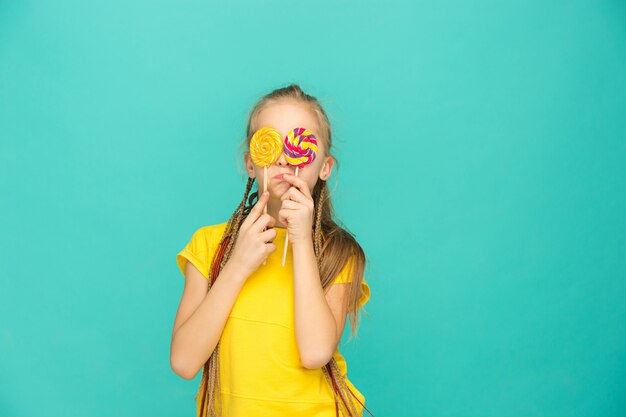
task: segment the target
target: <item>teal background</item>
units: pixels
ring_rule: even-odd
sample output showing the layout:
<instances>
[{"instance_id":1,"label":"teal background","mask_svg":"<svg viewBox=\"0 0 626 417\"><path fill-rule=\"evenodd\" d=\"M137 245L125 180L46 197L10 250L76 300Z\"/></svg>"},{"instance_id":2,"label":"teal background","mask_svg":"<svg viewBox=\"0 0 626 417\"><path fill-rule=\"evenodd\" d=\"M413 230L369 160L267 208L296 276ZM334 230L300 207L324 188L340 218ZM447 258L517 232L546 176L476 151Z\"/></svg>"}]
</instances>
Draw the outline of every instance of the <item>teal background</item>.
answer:
<instances>
[{"instance_id":1,"label":"teal background","mask_svg":"<svg viewBox=\"0 0 626 417\"><path fill-rule=\"evenodd\" d=\"M261 95L294 81L321 100L332 121L339 164L334 200L339 214L365 249L370 261L366 277L373 292L357 338L347 342L348 327L340 348L348 360L348 376L367 398L366 405L377 416L550 416L626 416L626 161L626 4L622 1L535 1L342 2L4 1L0 1L0 191L1 195L0 414L4 416L192 416L199 375L191 382L176 376L169 366L170 335L184 280L174 258L198 227L228 220L246 185L238 151L249 109Z\"/></svg>"}]
</instances>

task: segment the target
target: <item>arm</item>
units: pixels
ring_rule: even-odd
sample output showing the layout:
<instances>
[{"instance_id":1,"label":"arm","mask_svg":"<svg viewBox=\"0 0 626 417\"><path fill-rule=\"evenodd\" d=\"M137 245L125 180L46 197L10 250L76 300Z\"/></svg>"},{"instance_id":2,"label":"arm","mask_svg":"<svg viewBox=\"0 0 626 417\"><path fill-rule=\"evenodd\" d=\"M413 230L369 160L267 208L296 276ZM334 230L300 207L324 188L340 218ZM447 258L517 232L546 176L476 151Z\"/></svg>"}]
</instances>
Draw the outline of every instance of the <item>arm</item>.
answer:
<instances>
[{"instance_id":1,"label":"arm","mask_svg":"<svg viewBox=\"0 0 626 417\"><path fill-rule=\"evenodd\" d=\"M208 279L201 274L194 265L187 261L185 268L185 285L179 308L176 315L170 349L170 364L175 373L186 379L192 379L204 365L213 352L221 336L229 315L242 288L249 277L276 247L272 242L277 233L272 228L276 220L263 212L269 198L269 193L265 192L259 199L240 227L239 234L229 259L220 272L212 287L208 290Z\"/></svg>"},{"instance_id":2,"label":"arm","mask_svg":"<svg viewBox=\"0 0 626 417\"><path fill-rule=\"evenodd\" d=\"M302 364L309 369L316 369L320 368L329 362L333 355L341 338L344 329L347 311L344 305L344 299L347 292L347 284L340 284L332 285L325 296L320 280L312 240L306 240L293 244L294 275L295 331L296 339Z\"/></svg>"},{"instance_id":3,"label":"arm","mask_svg":"<svg viewBox=\"0 0 626 417\"><path fill-rule=\"evenodd\" d=\"M229 262L225 265L211 289L208 292L208 281L191 262L186 262L185 286L174 324L170 350L170 365L176 374L186 379L193 379L209 358L218 342L229 315L241 289L246 281L246 276Z\"/></svg>"},{"instance_id":4,"label":"arm","mask_svg":"<svg viewBox=\"0 0 626 417\"><path fill-rule=\"evenodd\" d=\"M294 299L295 335L302 365L309 369L321 368L332 358L343 333L347 311L345 301L347 286L343 284L332 285L325 296L321 283L311 235L315 208L309 185L301 178L285 173L282 179L293 185L281 196L282 204L279 213L279 220L288 226L289 235L292 239L294 271Z\"/></svg>"}]
</instances>

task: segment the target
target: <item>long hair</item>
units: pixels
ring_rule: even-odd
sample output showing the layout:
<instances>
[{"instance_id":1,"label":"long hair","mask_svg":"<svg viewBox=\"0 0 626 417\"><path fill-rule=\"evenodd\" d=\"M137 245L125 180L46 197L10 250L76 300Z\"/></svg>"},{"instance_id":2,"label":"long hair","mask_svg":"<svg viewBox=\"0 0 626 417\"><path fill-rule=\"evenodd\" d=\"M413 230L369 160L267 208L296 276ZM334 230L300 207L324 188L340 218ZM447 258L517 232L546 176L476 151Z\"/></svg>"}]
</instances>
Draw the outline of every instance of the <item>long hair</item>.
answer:
<instances>
[{"instance_id":1,"label":"long hair","mask_svg":"<svg viewBox=\"0 0 626 417\"><path fill-rule=\"evenodd\" d=\"M350 340L357 332L360 308L361 286L365 269L366 255L352 234L335 222L336 217L326 182L319 178L312 192L314 204L313 244L322 287L326 292L345 264L350 262L349 277L350 284L346 293L344 308L348 306L348 314L351 327ZM317 139L325 141L327 152L330 156L332 141L330 123L324 110L316 98L303 92L298 85L292 84L286 87L275 90L261 98L253 108L249 115L245 140L242 145L248 146L252 135L256 129L256 119L260 111L266 106L282 99L294 99L308 104L317 117L321 131L316 134ZM255 178L248 178L243 198L229 219L211 262L209 273L209 291L230 256L238 236L240 227L258 200L258 189L251 193ZM219 381L219 355L220 341L204 366L196 401L200 396L199 411L207 417L221 417L221 393ZM348 387L334 357L322 368L326 379L334 395L336 415L341 411L344 416L356 417L360 415L352 398L353 396L369 413L373 415Z\"/></svg>"}]
</instances>

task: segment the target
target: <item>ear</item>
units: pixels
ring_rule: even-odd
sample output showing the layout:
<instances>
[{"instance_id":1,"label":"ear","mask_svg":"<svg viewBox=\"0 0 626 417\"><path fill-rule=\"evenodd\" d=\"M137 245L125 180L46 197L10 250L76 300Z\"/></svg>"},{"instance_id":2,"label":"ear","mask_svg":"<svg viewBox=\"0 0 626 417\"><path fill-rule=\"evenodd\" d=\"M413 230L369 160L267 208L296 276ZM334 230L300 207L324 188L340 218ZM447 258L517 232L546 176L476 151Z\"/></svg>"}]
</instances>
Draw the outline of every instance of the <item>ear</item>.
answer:
<instances>
[{"instance_id":1,"label":"ear","mask_svg":"<svg viewBox=\"0 0 626 417\"><path fill-rule=\"evenodd\" d=\"M249 152L244 152L244 157L245 167L249 178L256 178L256 173L254 167L254 163L252 160Z\"/></svg>"},{"instance_id":2,"label":"ear","mask_svg":"<svg viewBox=\"0 0 626 417\"><path fill-rule=\"evenodd\" d=\"M334 166L335 160L333 156L329 156L325 159L319 174L319 178L325 181L328 181Z\"/></svg>"}]
</instances>

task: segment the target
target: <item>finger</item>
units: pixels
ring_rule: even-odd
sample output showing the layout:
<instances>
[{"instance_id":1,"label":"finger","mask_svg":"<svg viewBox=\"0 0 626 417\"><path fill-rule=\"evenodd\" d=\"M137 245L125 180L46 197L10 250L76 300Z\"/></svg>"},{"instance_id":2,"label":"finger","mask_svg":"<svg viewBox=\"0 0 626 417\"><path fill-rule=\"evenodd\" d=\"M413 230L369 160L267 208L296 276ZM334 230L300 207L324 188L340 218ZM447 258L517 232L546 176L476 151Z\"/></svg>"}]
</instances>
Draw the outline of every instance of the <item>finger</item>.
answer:
<instances>
[{"instance_id":1,"label":"finger","mask_svg":"<svg viewBox=\"0 0 626 417\"><path fill-rule=\"evenodd\" d=\"M276 250L276 245L272 243L268 243L267 245L266 243L266 250L268 255Z\"/></svg>"},{"instance_id":2,"label":"finger","mask_svg":"<svg viewBox=\"0 0 626 417\"><path fill-rule=\"evenodd\" d=\"M280 198L284 201L285 199L289 199L293 188L294 189L296 188L290 186L288 190L282 194Z\"/></svg>"},{"instance_id":3,"label":"finger","mask_svg":"<svg viewBox=\"0 0 626 417\"><path fill-rule=\"evenodd\" d=\"M269 213L262 213L257 220L254 225L254 230L258 233L264 232L265 230L273 227L276 221L275 220Z\"/></svg>"},{"instance_id":4,"label":"finger","mask_svg":"<svg viewBox=\"0 0 626 417\"><path fill-rule=\"evenodd\" d=\"M296 201L301 203L306 204L313 201L312 198L307 198L301 191L294 187L292 187L280 197L283 202L286 201Z\"/></svg>"},{"instance_id":5,"label":"finger","mask_svg":"<svg viewBox=\"0 0 626 417\"><path fill-rule=\"evenodd\" d=\"M268 194L262 193L257 202L252 209L242 224L241 228L247 229L252 223L253 225L262 213L263 215L264 208L266 204L269 199L269 192L265 192Z\"/></svg>"},{"instance_id":6,"label":"finger","mask_svg":"<svg viewBox=\"0 0 626 417\"><path fill-rule=\"evenodd\" d=\"M301 178L287 173L283 174L283 179L298 189L305 195L312 198L310 190L307 183Z\"/></svg>"},{"instance_id":7,"label":"finger","mask_svg":"<svg viewBox=\"0 0 626 417\"><path fill-rule=\"evenodd\" d=\"M299 209L302 207L302 203L291 200L284 200L282 204L281 209Z\"/></svg>"},{"instance_id":8,"label":"finger","mask_svg":"<svg viewBox=\"0 0 626 417\"><path fill-rule=\"evenodd\" d=\"M269 242L273 242L277 234L277 232L274 228L270 228L260 234L261 237L263 242L267 243Z\"/></svg>"},{"instance_id":9,"label":"finger","mask_svg":"<svg viewBox=\"0 0 626 417\"><path fill-rule=\"evenodd\" d=\"M280 210L279 211L279 218L283 224L289 224L293 219L296 214L297 216L297 210L290 208L284 208Z\"/></svg>"}]
</instances>

